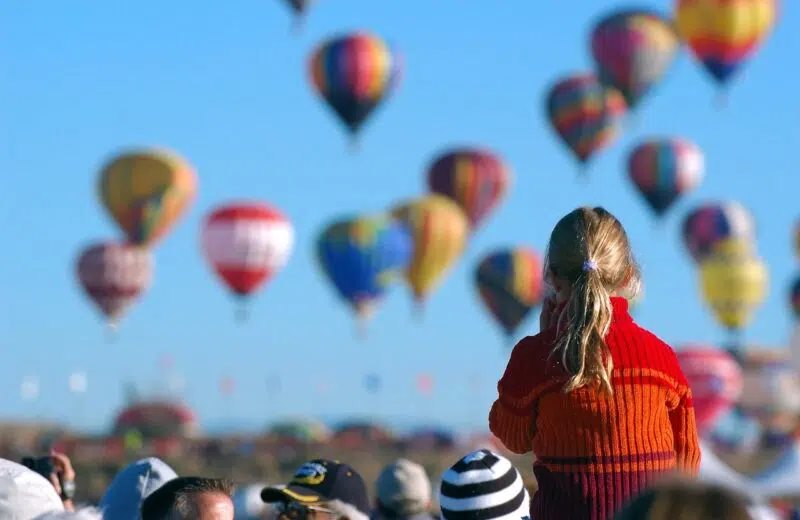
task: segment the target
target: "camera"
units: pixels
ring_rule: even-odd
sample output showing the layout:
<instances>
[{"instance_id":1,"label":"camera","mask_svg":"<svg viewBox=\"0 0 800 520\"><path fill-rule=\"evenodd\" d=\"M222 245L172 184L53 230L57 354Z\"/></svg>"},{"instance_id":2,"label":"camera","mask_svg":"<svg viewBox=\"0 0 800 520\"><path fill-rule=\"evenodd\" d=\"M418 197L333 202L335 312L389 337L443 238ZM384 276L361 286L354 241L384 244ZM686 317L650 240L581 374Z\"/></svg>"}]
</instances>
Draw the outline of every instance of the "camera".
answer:
<instances>
[{"instance_id":1,"label":"camera","mask_svg":"<svg viewBox=\"0 0 800 520\"><path fill-rule=\"evenodd\" d=\"M43 476L44 478L49 480L50 476L56 471L51 457L46 456L37 458L27 457L22 458L21 463L22 465Z\"/></svg>"}]
</instances>

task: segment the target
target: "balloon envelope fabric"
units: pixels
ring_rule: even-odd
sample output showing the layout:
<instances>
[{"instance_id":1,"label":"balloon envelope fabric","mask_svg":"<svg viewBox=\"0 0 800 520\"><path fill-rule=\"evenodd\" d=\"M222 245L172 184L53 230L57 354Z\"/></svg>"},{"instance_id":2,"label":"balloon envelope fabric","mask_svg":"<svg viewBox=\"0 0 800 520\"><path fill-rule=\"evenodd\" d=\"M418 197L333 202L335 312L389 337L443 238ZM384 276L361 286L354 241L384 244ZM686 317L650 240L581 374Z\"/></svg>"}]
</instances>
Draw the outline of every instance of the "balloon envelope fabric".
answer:
<instances>
[{"instance_id":1,"label":"balloon envelope fabric","mask_svg":"<svg viewBox=\"0 0 800 520\"><path fill-rule=\"evenodd\" d=\"M651 11L626 9L613 12L597 23L591 37L592 54L597 65L598 75L603 84L614 87L624 96L629 108L633 109L650 90L666 73L672 64L679 48L680 42L676 31L670 22L656 12Z\"/></svg>"},{"instance_id":2,"label":"balloon envelope fabric","mask_svg":"<svg viewBox=\"0 0 800 520\"><path fill-rule=\"evenodd\" d=\"M601 84L594 74L578 74L561 80L550 89L546 102L546 111L552 126L562 141L572 152L580 163L585 164L596 152L612 143L617 137L621 120L627 109L624 99L619 92Z\"/></svg>"},{"instance_id":3,"label":"balloon envelope fabric","mask_svg":"<svg viewBox=\"0 0 800 520\"><path fill-rule=\"evenodd\" d=\"M702 153L695 145L683 139L670 138L668 139L651 139L643 142L636 146L629 156L628 167L630 178L657 216L662 216L681 195L693 190L699 185L703 178L704 160Z\"/></svg>"},{"instance_id":4,"label":"balloon envelope fabric","mask_svg":"<svg viewBox=\"0 0 800 520\"><path fill-rule=\"evenodd\" d=\"M520 324L534 307L540 303L543 295L542 272L542 262L534 250L523 247L498 251L488 255L480 263L476 271L476 283L482 300L490 312L503 328L507 335L512 335Z\"/></svg>"},{"instance_id":5,"label":"balloon envelope fabric","mask_svg":"<svg viewBox=\"0 0 800 520\"><path fill-rule=\"evenodd\" d=\"M401 278L411 259L413 251L412 239L407 227L388 216L349 218L338 220L324 230L317 243L317 256L324 272L339 294L355 311L358 316L365 317L371 312L375 304L383 295L391 283Z\"/></svg>"},{"instance_id":6,"label":"balloon envelope fabric","mask_svg":"<svg viewBox=\"0 0 800 520\"><path fill-rule=\"evenodd\" d=\"M312 86L334 111L352 134L356 134L371 113L398 86L402 71L402 62L397 52L381 39L363 31L331 39L323 43L313 54L310 63Z\"/></svg>"},{"instance_id":7,"label":"balloon envelope fabric","mask_svg":"<svg viewBox=\"0 0 800 520\"><path fill-rule=\"evenodd\" d=\"M678 0L677 5L676 19L679 30L694 55L717 83L723 85L729 82L746 59L756 50L772 29L777 17L777 0Z\"/></svg>"}]
</instances>

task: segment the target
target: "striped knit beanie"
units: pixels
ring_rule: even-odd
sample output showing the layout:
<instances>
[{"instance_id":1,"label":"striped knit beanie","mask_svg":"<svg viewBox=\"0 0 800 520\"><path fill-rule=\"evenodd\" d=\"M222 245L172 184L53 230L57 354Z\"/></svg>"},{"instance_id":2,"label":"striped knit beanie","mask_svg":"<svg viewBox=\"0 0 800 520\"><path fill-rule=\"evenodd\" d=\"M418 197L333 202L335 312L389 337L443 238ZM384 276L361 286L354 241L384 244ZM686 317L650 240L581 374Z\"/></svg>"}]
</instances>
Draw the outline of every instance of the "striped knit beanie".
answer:
<instances>
[{"instance_id":1,"label":"striped knit beanie","mask_svg":"<svg viewBox=\"0 0 800 520\"><path fill-rule=\"evenodd\" d=\"M514 520L529 519L529 497L521 476L509 460L486 449L482 449L469 454L443 473L439 499L443 520Z\"/></svg>"}]
</instances>

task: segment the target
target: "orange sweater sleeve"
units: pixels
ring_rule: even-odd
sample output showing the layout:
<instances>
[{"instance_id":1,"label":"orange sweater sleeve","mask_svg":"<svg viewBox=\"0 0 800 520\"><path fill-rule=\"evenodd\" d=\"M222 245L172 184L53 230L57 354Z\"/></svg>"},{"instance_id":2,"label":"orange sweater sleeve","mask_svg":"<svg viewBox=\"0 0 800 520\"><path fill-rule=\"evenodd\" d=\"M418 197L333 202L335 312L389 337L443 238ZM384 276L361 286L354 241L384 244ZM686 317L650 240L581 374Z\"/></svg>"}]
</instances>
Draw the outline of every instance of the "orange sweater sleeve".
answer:
<instances>
[{"instance_id":1,"label":"orange sweater sleeve","mask_svg":"<svg viewBox=\"0 0 800 520\"><path fill-rule=\"evenodd\" d=\"M688 385L680 385L678 389L678 399L677 406L670 413L670 421L672 426L678 469L682 472L694 477L698 476L701 456L691 391Z\"/></svg>"},{"instance_id":2,"label":"orange sweater sleeve","mask_svg":"<svg viewBox=\"0 0 800 520\"><path fill-rule=\"evenodd\" d=\"M536 365L534 357L536 342L534 337L529 337L520 341L514 348L504 373L498 384L498 397L492 406L489 415L489 423L490 431L511 451L518 454L524 454L531 451L535 420L534 389L536 385Z\"/></svg>"},{"instance_id":3,"label":"orange sweater sleeve","mask_svg":"<svg viewBox=\"0 0 800 520\"><path fill-rule=\"evenodd\" d=\"M670 371L676 382L675 394L669 405L669 417L673 432L674 445L679 471L696 478L699 472L701 454L692 397L692 393L687 380L674 353L670 350L671 356Z\"/></svg>"}]
</instances>

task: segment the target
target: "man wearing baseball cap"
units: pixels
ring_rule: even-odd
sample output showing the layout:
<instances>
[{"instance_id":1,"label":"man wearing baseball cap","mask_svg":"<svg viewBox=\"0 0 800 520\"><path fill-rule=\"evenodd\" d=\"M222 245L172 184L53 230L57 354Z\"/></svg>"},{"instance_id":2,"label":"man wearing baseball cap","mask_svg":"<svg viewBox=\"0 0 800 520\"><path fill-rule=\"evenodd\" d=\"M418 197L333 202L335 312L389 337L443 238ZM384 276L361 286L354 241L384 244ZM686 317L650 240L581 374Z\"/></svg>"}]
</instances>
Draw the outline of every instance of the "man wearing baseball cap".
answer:
<instances>
[{"instance_id":1,"label":"man wearing baseball cap","mask_svg":"<svg viewBox=\"0 0 800 520\"><path fill-rule=\"evenodd\" d=\"M296 472L288 484L283 487L267 487L262 490L261 497L265 503L275 504L282 520L306 520L312 518L316 520L330 520L346 518L350 520L369 520L369 501L365 484L360 474L349 465L325 459L316 459L305 463Z\"/></svg>"},{"instance_id":2,"label":"man wearing baseball cap","mask_svg":"<svg viewBox=\"0 0 800 520\"><path fill-rule=\"evenodd\" d=\"M433 516L428 512L432 494L430 481L423 467L411 461L404 459L398 459L383 469L377 480L376 487L376 499L375 510L372 515L373 520L432 520Z\"/></svg>"}]
</instances>

